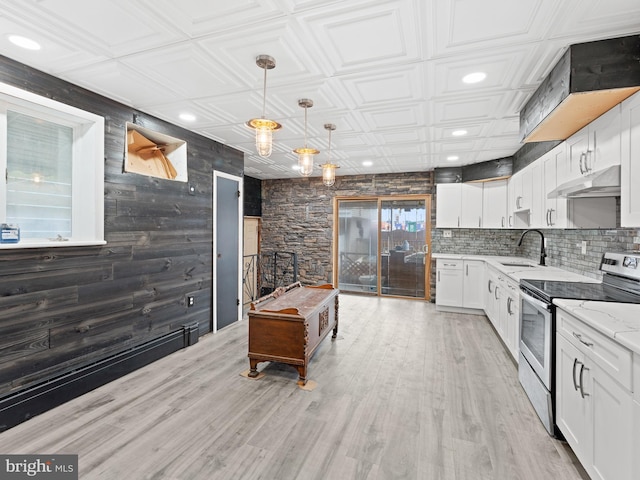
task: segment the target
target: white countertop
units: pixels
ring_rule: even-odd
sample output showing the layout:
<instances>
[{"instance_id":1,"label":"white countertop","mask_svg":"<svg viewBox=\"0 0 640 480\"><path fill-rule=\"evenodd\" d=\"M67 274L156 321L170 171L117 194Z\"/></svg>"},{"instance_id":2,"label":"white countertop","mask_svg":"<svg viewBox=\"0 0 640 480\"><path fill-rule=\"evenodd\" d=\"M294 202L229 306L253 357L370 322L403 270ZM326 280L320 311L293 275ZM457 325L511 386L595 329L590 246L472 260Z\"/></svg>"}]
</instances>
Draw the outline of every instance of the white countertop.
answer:
<instances>
[{"instance_id":1,"label":"white countertop","mask_svg":"<svg viewBox=\"0 0 640 480\"><path fill-rule=\"evenodd\" d=\"M580 282L599 283L599 280L551 266L541 266L535 261L525 257L503 256L493 256L432 253L431 257L434 259L453 260L482 260L518 282L522 279L547 280L572 281ZM532 266L511 266L503 265L503 263L519 263Z\"/></svg>"},{"instance_id":2,"label":"white countertop","mask_svg":"<svg viewBox=\"0 0 640 480\"><path fill-rule=\"evenodd\" d=\"M640 355L640 304L628 304L609 302L602 302L578 300L555 299L553 303L602 333L615 340L635 353Z\"/></svg>"}]
</instances>

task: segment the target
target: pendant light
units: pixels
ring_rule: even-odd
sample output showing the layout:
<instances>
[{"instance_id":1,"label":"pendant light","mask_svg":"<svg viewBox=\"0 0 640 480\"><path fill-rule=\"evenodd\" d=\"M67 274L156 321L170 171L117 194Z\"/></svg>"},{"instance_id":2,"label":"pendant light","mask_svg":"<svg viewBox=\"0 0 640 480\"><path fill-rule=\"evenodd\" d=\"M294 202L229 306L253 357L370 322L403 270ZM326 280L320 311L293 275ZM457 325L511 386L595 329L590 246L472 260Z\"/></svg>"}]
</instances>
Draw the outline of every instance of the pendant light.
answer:
<instances>
[{"instance_id":1,"label":"pendant light","mask_svg":"<svg viewBox=\"0 0 640 480\"><path fill-rule=\"evenodd\" d=\"M336 129L336 124L324 124L324 128L329 131L329 142L328 159L327 163L321 165L322 169L322 177L324 185L329 187L335 184L335 178L336 170L339 166L331 162L331 132Z\"/></svg>"},{"instance_id":2,"label":"pendant light","mask_svg":"<svg viewBox=\"0 0 640 480\"><path fill-rule=\"evenodd\" d=\"M275 68L275 59L267 55L259 55L256 59L256 65L264 70L263 102L262 117L249 120L246 125L255 130L256 147L258 154L262 157L269 157L272 152L272 132L279 130L282 126L277 122L265 118L266 93L267 77L267 70Z\"/></svg>"},{"instance_id":3,"label":"pendant light","mask_svg":"<svg viewBox=\"0 0 640 480\"><path fill-rule=\"evenodd\" d=\"M295 149L293 152L298 154L298 165L300 174L305 177L310 176L313 170L313 161L314 155L320 154L319 150L307 147L307 109L313 107L313 101L309 99L299 99L297 104L305 110L305 119L304 123L305 127L305 139L304 148Z\"/></svg>"}]
</instances>

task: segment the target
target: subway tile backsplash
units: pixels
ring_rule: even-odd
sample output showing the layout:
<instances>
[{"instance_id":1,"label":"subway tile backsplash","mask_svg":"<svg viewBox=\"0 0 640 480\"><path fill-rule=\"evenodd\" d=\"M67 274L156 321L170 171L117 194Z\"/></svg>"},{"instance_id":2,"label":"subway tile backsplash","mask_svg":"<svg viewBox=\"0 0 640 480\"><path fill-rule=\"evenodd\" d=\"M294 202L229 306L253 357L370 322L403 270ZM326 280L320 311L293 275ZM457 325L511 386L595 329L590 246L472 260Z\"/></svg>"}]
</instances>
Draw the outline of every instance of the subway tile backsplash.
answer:
<instances>
[{"instance_id":1,"label":"subway tile backsplash","mask_svg":"<svg viewBox=\"0 0 640 480\"><path fill-rule=\"evenodd\" d=\"M640 248L640 229L605 229L583 230L557 229L541 230L546 240L546 264L594 278L601 279L599 267L602 254L606 251L628 251ZM432 233L432 252L461 254L522 256L535 261L539 261L540 237L536 233L526 234L522 247L516 247L523 230L451 229L452 238L444 238L444 229L434 229ZM586 242L586 254L582 254L582 242Z\"/></svg>"}]
</instances>

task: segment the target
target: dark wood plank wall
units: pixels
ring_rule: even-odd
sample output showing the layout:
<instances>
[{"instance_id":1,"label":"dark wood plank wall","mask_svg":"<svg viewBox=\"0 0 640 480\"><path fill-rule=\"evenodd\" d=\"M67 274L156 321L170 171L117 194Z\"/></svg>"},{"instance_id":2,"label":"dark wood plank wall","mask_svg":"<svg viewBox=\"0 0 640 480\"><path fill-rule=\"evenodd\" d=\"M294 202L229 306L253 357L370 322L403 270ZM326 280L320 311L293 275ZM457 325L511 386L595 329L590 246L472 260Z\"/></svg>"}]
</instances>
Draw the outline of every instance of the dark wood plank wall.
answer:
<instances>
[{"instance_id":1,"label":"dark wood plank wall","mask_svg":"<svg viewBox=\"0 0 640 480\"><path fill-rule=\"evenodd\" d=\"M0 250L0 396L109 356L181 328L182 324L198 322L201 334L209 330L212 304L212 228L213 169L239 176L243 174L243 154L223 145L56 78L0 56L0 81L100 115L105 117L105 233L107 245L100 247L65 247L34 249ZM187 141L189 184L122 172L125 144L125 124L127 120ZM196 296L195 306L187 308L185 300L187 294ZM195 196L188 193L188 184L195 186Z\"/></svg>"}]
</instances>

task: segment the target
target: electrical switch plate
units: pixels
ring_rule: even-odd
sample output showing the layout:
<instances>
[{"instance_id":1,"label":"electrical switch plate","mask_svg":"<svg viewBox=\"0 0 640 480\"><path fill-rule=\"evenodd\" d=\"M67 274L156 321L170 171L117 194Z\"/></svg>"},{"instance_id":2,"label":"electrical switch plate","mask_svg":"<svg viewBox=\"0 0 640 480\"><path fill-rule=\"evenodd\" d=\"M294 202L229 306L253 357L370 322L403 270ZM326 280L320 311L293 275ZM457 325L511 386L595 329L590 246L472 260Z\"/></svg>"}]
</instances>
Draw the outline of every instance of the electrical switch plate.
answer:
<instances>
[{"instance_id":1,"label":"electrical switch plate","mask_svg":"<svg viewBox=\"0 0 640 480\"><path fill-rule=\"evenodd\" d=\"M194 306L195 302L195 297L193 296L188 296L187 299L187 306L190 307Z\"/></svg>"},{"instance_id":2,"label":"electrical switch plate","mask_svg":"<svg viewBox=\"0 0 640 480\"><path fill-rule=\"evenodd\" d=\"M581 252L583 255L587 253L587 241L582 241L581 246Z\"/></svg>"},{"instance_id":3,"label":"electrical switch plate","mask_svg":"<svg viewBox=\"0 0 640 480\"><path fill-rule=\"evenodd\" d=\"M443 237L446 238L451 238L452 236L452 231L450 230L444 230L443 233Z\"/></svg>"}]
</instances>

